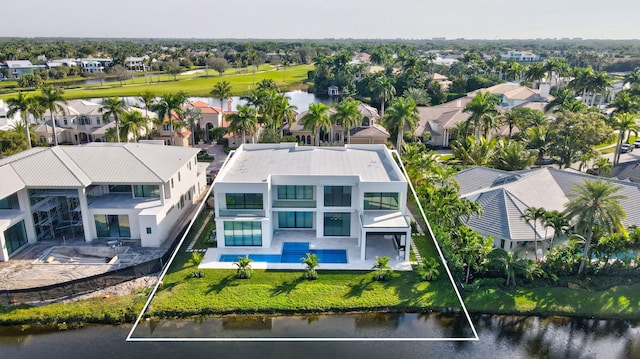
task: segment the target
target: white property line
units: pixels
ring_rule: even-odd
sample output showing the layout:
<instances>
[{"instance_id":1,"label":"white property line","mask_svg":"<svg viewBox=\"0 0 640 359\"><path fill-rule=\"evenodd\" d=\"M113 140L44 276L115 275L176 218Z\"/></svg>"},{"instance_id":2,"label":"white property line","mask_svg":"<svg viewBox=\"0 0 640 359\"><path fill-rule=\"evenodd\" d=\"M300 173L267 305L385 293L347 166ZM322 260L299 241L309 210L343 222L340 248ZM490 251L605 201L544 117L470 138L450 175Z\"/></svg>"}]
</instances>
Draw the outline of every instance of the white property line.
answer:
<instances>
[{"instance_id":1,"label":"white property line","mask_svg":"<svg viewBox=\"0 0 640 359\"><path fill-rule=\"evenodd\" d=\"M448 276L462 307L469 324L475 337L467 338L412 338L402 337L394 338L384 337L346 338L310 337L306 338L302 337L276 338L226 338L204 337L189 338L167 337L154 338L150 337L132 337L144 314L148 308L162 281L176 256L202 208L213 189L213 183L199 207L177 246L162 272L156 284L150 294L146 303L137 318L125 341L138 342L297 342L320 341L326 342L365 341L432 341L436 342L449 341L459 342L466 341L478 341L479 337L457 287L454 282L453 277L446 263L442 252L428 222L424 211L419 201L415 190L402 163L399 154L395 150L391 152L398 158L403 174L407 181L429 231L429 232L447 272ZM220 170L222 170L235 151L232 151L226 159Z\"/></svg>"}]
</instances>

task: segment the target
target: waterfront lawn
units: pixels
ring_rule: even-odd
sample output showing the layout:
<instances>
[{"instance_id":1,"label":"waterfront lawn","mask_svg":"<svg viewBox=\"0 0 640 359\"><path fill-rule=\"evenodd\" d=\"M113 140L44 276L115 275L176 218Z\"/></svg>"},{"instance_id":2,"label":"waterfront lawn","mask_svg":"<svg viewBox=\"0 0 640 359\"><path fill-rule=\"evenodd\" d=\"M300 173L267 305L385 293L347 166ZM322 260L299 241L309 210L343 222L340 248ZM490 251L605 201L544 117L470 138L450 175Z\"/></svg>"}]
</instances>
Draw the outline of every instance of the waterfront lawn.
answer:
<instances>
[{"instance_id":1,"label":"waterfront lawn","mask_svg":"<svg viewBox=\"0 0 640 359\"><path fill-rule=\"evenodd\" d=\"M166 317L211 314L250 313L289 313L368 311L386 310L401 311L414 311L449 308L461 308L449 281L444 277L434 282L421 282L415 272L394 272L389 280L381 282L375 281L373 273L368 271L318 271L319 279L310 281L303 278L303 266L301 262L300 271L266 270L254 270L251 278L247 280L235 278L236 270L202 270L205 278L191 278L191 273L197 270L195 266L191 265L186 254L182 253L176 258L163 282L162 287L154 297L147 315L154 317Z\"/></svg>"},{"instance_id":2,"label":"waterfront lawn","mask_svg":"<svg viewBox=\"0 0 640 359\"><path fill-rule=\"evenodd\" d=\"M498 288L481 288L476 291L467 293L464 298L465 304L470 312L528 315L561 315L585 317L612 318L632 319L636 320L640 319L640 284L615 286L603 291L595 291L583 289L573 289L562 287L518 288L511 290L506 290Z\"/></svg>"},{"instance_id":3,"label":"waterfront lawn","mask_svg":"<svg viewBox=\"0 0 640 359\"><path fill-rule=\"evenodd\" d=\"M123 295L121 296L107 296L72 302L63 302L50 304L43 306L20 305L16 306L0 306L0 325L53 324L68 323L77 326L87 323L102 323L115 324L129 322L133 322L143 307L146 297L137 295Z\"/></svg>"}]
</instances>

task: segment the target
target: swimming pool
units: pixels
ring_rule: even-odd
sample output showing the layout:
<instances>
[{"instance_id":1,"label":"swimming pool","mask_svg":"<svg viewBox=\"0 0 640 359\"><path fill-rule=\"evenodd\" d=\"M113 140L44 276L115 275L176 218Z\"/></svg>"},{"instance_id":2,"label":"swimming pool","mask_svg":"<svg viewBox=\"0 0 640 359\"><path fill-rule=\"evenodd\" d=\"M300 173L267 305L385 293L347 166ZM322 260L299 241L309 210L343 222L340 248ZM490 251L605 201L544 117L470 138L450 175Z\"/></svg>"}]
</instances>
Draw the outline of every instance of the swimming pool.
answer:
<instances>
[{"instance_id":1,"label":"swimming pool","mask_svg":"<svg viewBox=\"0 0 640 359\"><path fill-rule=\"evenodd\" d=\"M256 262L279 263L301 263L301 258L305 257L307 253L315 254L318 258L318 263L337 263L341 264L348 263L347 258L347 254L345 249L309 249L309 242L284 242L281 254L224 254L220 255L219 262L237 262L239 257L247 257Z\"/></svg>"}]
</instances>

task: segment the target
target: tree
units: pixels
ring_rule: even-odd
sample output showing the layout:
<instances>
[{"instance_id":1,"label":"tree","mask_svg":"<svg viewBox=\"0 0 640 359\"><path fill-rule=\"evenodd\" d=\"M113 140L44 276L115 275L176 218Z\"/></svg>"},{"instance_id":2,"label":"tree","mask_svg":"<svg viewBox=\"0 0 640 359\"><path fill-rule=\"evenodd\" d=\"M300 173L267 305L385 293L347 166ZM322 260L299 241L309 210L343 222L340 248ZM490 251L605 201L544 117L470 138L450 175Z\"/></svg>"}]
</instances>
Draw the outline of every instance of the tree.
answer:
<instances>
[{"instance_id":1,"label":"tree","mask_svg":"<svg viewBox=\"0 0 640 359\"><path fill-rule=\"evenodd\" d=\"M23 92L19 92L17 97L8 99L7 103L9 110L7 113L7 117L13 117L19 111L25 129L26 137L27 148L31 148L31 137L29 129L29 125L28 116L34 103L31 99L26 96Z\"/></svg>"},{"instance_id":2,"label":"tree","mask_svg":"<svg viewBox=\"0 0 640 359\"><path fill-rule=\"evenodd\" d=\"M493 159L494 167L500 169L509 171L522 170L532 165L535 161L535 157L530 150L527 150L524 143L512 140L502 140L502 139L497 142Z\"/></svg>"},{"instance_id":3,"label":"tree","mask_svg":"<svg viewBox=\"0 0 640 359\"><path fill-rule=\"evenodd\" d=\"M316 254L310 253L306 253L306 257L302 257L300 260L305 266L305 278L309 280L314 280L318 278L316 268L319 267L319 259Z\"/></svg>"},{"instance_id":4,"label":"tree","mask_svg":"<svg viewBox=\"0 0 640 359\"><path fill-rule=\"evenodd\" d=\"M474 130L477 134L477 137L480 137L480 131L483 123L488 122L485 118L494 116L498 114L496 107L500 101L498 97L489 92L478 91L469 103L466 104L463 111L471 114L467 121L473 125ZM485 132L485 138L487 138L487 132Z\"/></svg>"},{"instance_id":5,"label":"tree","mask_svg":"<svg viewBox=\"0 0 640 359\"><path fill-rule=\"evenodd\" d=\"M139 94L137 98L138 101L144 105L145 113L145 117L149 118L148 113L148 111L152 108L154 104L156 99L156 95L147 89L146 91Z\"/></svg>"},{"instance_id":6,"label":"tree","mask_svg":"<svg viewBox=\"0 0 640 359\"><path fill-rule=\"evenodd\" d=\"M221 119L224 128L224 100L232 96L231 85L228 81L221 81L214 84L213 88L210 93L211 95L220 99Z\"/></svg>"},{"instance_id":7,"label":"tree","mask_svg":"<svg viewBox=\"0 0 640 359\"><path fill-rule=\"evenodd\" d=\"M187 99L187 94L182 91L175 93L167 93L162 95L159 99L151 108L158 114L158 121L162 123L168 120L170 132L170 141L171 145L174 145L174 121L173 114L182 112L182 106Z\"/></svg>"},{"instance_id":8,"label":"tree","mask_svg":"<svg viewBox=\"0 0 640 359\"><path fill-rule=\"evenodd\" d=\"M549 251L551 251L556 238L557 238L569 228L569 222L564 214L556 210L551 211L546 211L545 216L544 221L543 221L545 228L550 227L554 229L554 234L551 240L550 244Z\"/></svg>"},{"instance_id":9,"label":"tree","mask_svg":"<svg viewBox=\"0 0 640 359\"><path fill-rule=\"evenodd\" d=\"M531 149L536 151L536 162L541 168L543 158L550 148L553 143L555 137L555 131L548 126L544 125L526 129L526 134L528 138L527 147Z\"/></svg>"},{"instance_id":10,"label":"tree","mask_svg":"<svg viewBox=\"0 0 640 359\"><path fill-rule=\"evenodd\" d=\"M392 268L387 264L391 259L387 256L382 256L384 257L375 256L376 262L371 269L376 270L376 274L375 279L378 281L383 281L387 279L388 275L392 272Z\"/></svg>"},{"instance_id":11,"label":"tree","mask_svg":"<svg viewBox=\"0 0 640 359\"><path fill-rule=\"evenodd\" d=\"M493 157L495 152L496 144L496 140L494 139L488 140L482 137L478 138L472 136L468 136L462 140L455 140L451 145L454 156L461 161L465 165L486 166Z\"/></svg>"},{"instance_id":12,"label":"tree","mask_svg":"<svg viewBox=\"0 0 640 359\"><path fill-rule=\"evenodd\" d=\"M190 107L185 110L185 115L189 123L189 127L192 134L192 141L191 146L195 147L196 142L195 133L196 135L195 125L196 123L200 123L202 120L202 113L200 109L195 107Z\"/></svg>"},{"instance_id":13,"label":"tree","mask_svg":"<svg viewBox=\"0 0 640 359\"><path fill-rule=\"evenodd\" d=\"M347 134L347 143L350 143L350 130L360 124L362 117L362 115L359 110L359 102L350 98L344 98L341 102L337 104L335 108L336 112L331 115L332 122L342 126L344 130Z\"/></svg>"},{"instance_id":14,"label":"tree","mask_svg":"<svg viewBox=\"0 0 640 359\"><path fill-rule=\"evenodd\" d=\"M393 132L394 130L397 135L396 144L396 148L399 154L401 154L401 147L405 128L407 128L412 134L419 120L419 113L416 104L411 99L399 97L392 102L384 119L384 123L387 128Z\"/></svg>"},{"instance_id":15,"label":"tree","mask_svg":"<svg viewBox=\"0 0 640 359\"><path fill-rule=\"evenodd\" d=\"M429 95L426 90L419 88L409 88L404 91L403 96L411 99L415 102L417 106L426 106L431 103L431 99Z\"/></svg>"},{"instance_id":16,"label":"tree","mask_svg":"<svg viewBox=\"0 0 640 359\"><path fill-rule=\"evenodd\" d=\"M37 74L25 74L18 79L18 86L25 88L35 88L42 87L44 84L44 80Z\"/></svg>"},{"instance_id":17,"label":"tree","mask_svg":"<svg viewBox=\"0 0 640 359\"><path fill-rule=\"evenodd\" d=\"M393 98L396 94L396 90L393 84L390 79L384 76L380 76L375 78L372 84L372 89L373 97L381 102L381 117L385 118L384 117L385 113L385 102Z\"/></svg>"},{"instance_id":18,"label":"tree","mask_svg":"<svg viewBox=\"0 0 640 359\"><path fill-rule=\"evenodd\" d=\"M224 73L230 66L228 62L225 58L215 57L207 61L207 65L219 73L219 76L223 76Z\"/></svg>"},{"instance_id":19,"label":"tree","mask_svg":"<svg viewBox=\"0 0 640 359\"><path fill-rule=\"evenodd\" d=\"M622 188L611 182L602 180L592 180L586 179L581 186L576 186L573 191L573 198L566 204L565 209L566 216L575 224L575 229L584 236L583 260L580 265L578 272L580 275L583 271L586 263L590 258L590 245L595 232L599 230L605 233L624 233L625 231L622 220L626 218L626 214L619 202L627 197L616 193Z\"/></svg>"},{"instance_id":20,"label":"tree","mask_svg":"<svg viewBox=\"0 0 640 359\"><path fill-rule=\"evenodd\" d=\"M174 81L177 80L177 75L181 73L182 69L181 68L180 63L177 59L173 59L164 63L163 67L163 71L169 75L173 75L174 79Z\"/></svg>"},{"instance_id":21,"label":"tree","mask_svg":"<svg viewBox=\"0 0 640 359\"><path fill-rule=\"evenodd\" d=\"M37 97L40 104L44 109L49 110L51 118L54 142L54 146L58 146L58 142L54 112L63 112L64 110L60 103L66 103L63 96L63 90L56 89L51 85L47 85L49 86L41 87L41 94Z\"/></svg>"},{"instance_id":22,"label":"tree","mask_svg":"<svg viewBox=\"0 0 640 359\"><path fill-rule=\"evenodd\" d=\"M237 270L236 277L240 279L247 279L251 278L252 270L251 266L251 262L253 262L253 260L247 257L243 257L239 256L237 262L233 263L238 267Z\"/></svg>"},{"instance_id":23,"label":"tree","mask_svg":"<svg viewBox=\"0 0 640 359\"><path fill-rule=\"evenodd\" d=\"M121 142L120 137L120 120L122 116L126 111L126 106L123 100L116 97L112 97L103 100L103 104L99 111L103 114L103 119L105 123L109 123L109 118L111 117L115 120L116 134L116 142Z\"/></svg>"},{"instance_id":24,"label":"tree","mask_svg":"<svg viewBox=\"0 0 640 359\"><path fill-rule=\"evenodd\" d=\"M543 77L544 79L546 71L544 67L541 63L533 63L526 69L525 74L525 79L532 82L539 82Z\"/></svg>"},{"instance_id":25,"label":"tree","mask_svg":"<svg viewBox=\"0 0 640 359\"><path fill-rule=\"evenodd\" d=\"M618 164L620 159L621 149L622 144L626 136L628 132L635 132L637 136L639 128L636 122L636 116L628 113L621 113L616 115L612 119L612 123L614 130L618 131L616 146L616 151L614 155L614 166Z\"/></svg>"},{"instance_id":26,"label":"tree","mask_svg":"<svg viewBox=\"0 0 640 359\"><path fill-rule=\"evenodd\" d=\"M313 103L309 105L309 110L302 118L303 127L305 130L309 130L314 137L316 146L319 146L319 129L327 130L332 126L331 119L329 113L330 108L326 105L322 103Z\"/></svg>"},{"instance_id":27,"label":"tree","mask_svg":"<svg viewBox=\"0 0 640 359\"><path fill-rule=\"evenodd\" d=\"M252 137L252 144L253 142L253 134L255 133L257 124L258 123L256 109L247 105L241 105L237 107L237 113L232 114L228 116L230 121L230 129L235 132L241 132L242 136L242 144L246 143L246 134L249 133Z\"/></svg>"},{"instance_id":28,"label":"tree","mask_svg":"<svg viewBox=\"0 0 640 359\"><path fill-rule=\"evenodd\" d=\"M120 126L117 140L119 141L120 137L125 137L129 142L129 135L132 135L134 139L134 142L137 142L141 136L142 129L147 129L147 125L149 121L148 117L143 117L141 113L135 110L131 110L128 112L124 112L121 117L121 122Z\"/></svg>"},{"instance_id":29,"label":"tree","mask_svg":"<svg viewBox=\"0 0 640 359\"><path fill-rule=\"evenodd\" d=\"M419 269L422 278L426 281L430 281L436 279L440 274L439 268L440 264L438 260L434 257L426 257L428 258L423 258L423 262L420 264Z\"/></svg>"},{"instance_id":30,"label":"tree","mask_svg":"<svg viewBox=\"0 0 640 359\"><path fill-rule=\"evenodd\" d=\"M613 100L609 103L608 108L613 108L612 114L624 113L628 113L635 114L640 112L640 102L637 96L633 96L627 91L621 91L616 94Z\"/></svg>"},{"instance_id":31,"label":"tree","mask_svg":"<svg viewBox=\"0 0 640 359\"><path fill-rule=\"evenodd\" d=\"M534 240L535 250L535 258L538 259L538 237L537 224L542 221L545 217L546 212L543 208L529 207L525 211L520 217L525 220L530 226L533 221Z\"/></svg>"},{"instance_id":32,"label":"tree","mask_svg":"<svg viewBox=\"0 0 640 359\"><path fill-rule=\"evenodd\" d=\"M506 281L505 285L508 287L514 287L517 285L516 281L517 275L527 272L528 260L522 256L522 255L519 251L515 252L508 252L501 248L496 248L491 251L489 258L492 263L502 269L502 270L506 276Z\"/></svg>"},{"instance_id":33,"label":"tree","mask_svg":"<svg viewBox=\"0 0 640 359\"><path fill-rule=\"evenodd\" d=\"M114 66L113 65L110 72L117 78L120 83L121 88L123 85L123 81L125 81L129 76L129 74L127 70L124 66L118 64Z\"/></svg>"}]
</instances>

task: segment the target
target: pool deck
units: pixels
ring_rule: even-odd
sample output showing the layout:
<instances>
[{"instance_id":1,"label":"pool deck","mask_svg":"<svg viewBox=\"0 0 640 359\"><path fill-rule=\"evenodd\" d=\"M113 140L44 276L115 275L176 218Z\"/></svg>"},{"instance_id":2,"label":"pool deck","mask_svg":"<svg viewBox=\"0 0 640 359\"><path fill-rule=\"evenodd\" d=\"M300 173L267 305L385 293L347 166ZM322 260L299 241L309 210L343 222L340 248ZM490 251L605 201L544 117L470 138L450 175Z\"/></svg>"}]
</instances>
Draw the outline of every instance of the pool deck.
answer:
<instances>
[{"instance_id":1,"label":"pool deck","mask_svg":"<svg viewBox=\"0 0 640 359\"><path fill-rule=\"evenodd\" d=\"M404 271L412 270L410 262L396 259L396 252L391 240L385 240L381 238L367 241L366 260L360 260L360 249L357 238L342 237L338 238L315 238L315 231L275 231L270 248L241 247L227 248L209 248L205 254L203 262L199 265L199 269L234 269L238 267L232 262L218 262L221 254L274 254L281 255L283 242L309 242L309 249L343 249L347 250L348 263L320 263L316 270L371 270L376 261L374 256L387 256L391 258L388 264L393 270ZM270 263L253 261L251 265L253 269L303 270L305 266L301 263Z\"/></svg>"}]
</instances>

